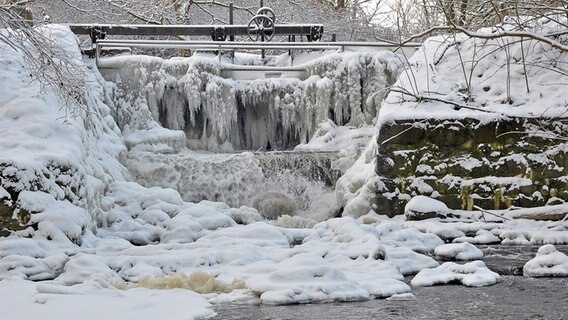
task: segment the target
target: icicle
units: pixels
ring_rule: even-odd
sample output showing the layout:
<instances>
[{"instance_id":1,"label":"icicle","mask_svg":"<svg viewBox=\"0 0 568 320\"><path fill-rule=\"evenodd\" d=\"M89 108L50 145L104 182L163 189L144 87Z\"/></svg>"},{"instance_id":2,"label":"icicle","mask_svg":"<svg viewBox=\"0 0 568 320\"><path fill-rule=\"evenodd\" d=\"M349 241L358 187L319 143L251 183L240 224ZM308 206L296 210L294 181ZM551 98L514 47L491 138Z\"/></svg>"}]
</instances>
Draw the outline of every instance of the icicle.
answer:
<instances>
[{"instance_id":1,"label":"icicle","mask_svg":"<svg viewBox=\"0 0 568 320\"><path fill-rule=\"evenodd\" d=\"M350 125L359 126L372 124L386 92L385 88L394 80L400 64L394 54L390 53L352 53L334 54L321 58L306 65L308 77L304 82L297 79L265 79L253 81L237 81L220 77L220 65L216 59L195 57L181 61L168 61L154 59L132 69L116 71L121 80L120 86L123 90L119 98L125 101L116 105L126 105L128 109L119 114L130 129L142 129L155 125L143 118L148 118L170 129L184 130L190 148L214 150L231 148L239 150L276 149L280 150L292 148L299 143L306 143L317 130L319 124L330 119L337 125ZM132 65L139 63L133 60Z\"/></svg>"}]
</instances>

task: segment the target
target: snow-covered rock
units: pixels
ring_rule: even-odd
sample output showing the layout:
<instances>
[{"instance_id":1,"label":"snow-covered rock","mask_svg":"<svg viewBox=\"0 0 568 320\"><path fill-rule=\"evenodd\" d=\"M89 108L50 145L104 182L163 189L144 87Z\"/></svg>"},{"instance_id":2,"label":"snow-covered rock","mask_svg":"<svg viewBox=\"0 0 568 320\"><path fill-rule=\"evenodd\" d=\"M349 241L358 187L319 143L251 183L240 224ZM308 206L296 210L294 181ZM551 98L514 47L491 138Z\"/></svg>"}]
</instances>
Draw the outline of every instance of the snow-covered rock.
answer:
<instances>
[{"instance_id":1,"label":"snow-covered rock","mask_svg":"<svg viewBox=\"0 0 568 320\"><path fill-rule=\"evenodd\" d=\"M259 211L259 212L264 218L274 220L280 217L285 215L292 216L296 213L296 206L294 200L284 194L276 192L268 192L260 195L256 197L253 201L253 207Z\"/></svg>"},{"instance_id":2,"label":"snow-covered rock","mask_svg":"<svg viewBox=\"0 0 568 320\"><path fill-rule=\"evenodd\" d=\"M272 304L311 303L339 301L355 301L368 300L370 297L369 293L354 282L349 280L343 273L320 257L304 254L299 254L280 263L277 270L264 276L255 277L247 282L248 285L252 290L260 293L260 298L263 303Z\"/></svg>"},{"instance_id":3,"label":"snow-covered rock","mask_svg":"<svg viewBox=\"0 0 568 320\"><path fill-rule=\"evenodd\" d=\"M437 258L444 260L475 260L483 258L483 252L479 249L470 243L465 242L463 243L458 243L444 244L435 248L434 252Z\"/></svg>"},{"instance_id":4,"label":"snow-covered rock","mask_svg":"<svg viewBox=\"0 0 568 320\"><path fill-rule=\"evenodd\" d=\"M564 277L568 276L568 256L555 248L554 245L548 244L539 248L535 258L527 262L523 268L523 273L525 276L538 277Z\"/></svg>"},{"instance_id":5,"label":"snow-covered rock","mask_svg":"<svg viewBox=\"0 0 568 320\"><path fill-rule=\"evenodd\" d=\"M424 196L416 196L411 199L406 205L404 210L405 216L407 220L423 220L438 217L445 217L449 212L448 207L442 202L432 198Z\"/></svg>"},{"instance_id":6,"label":"snow-covered rock","mask_svg":"<svg viewBox=\"0 0 568 320\"><path fill-rule=\"evenodd\" d=\"M446 284L457 281L461 282L464 286L480 287L494 284L498 282L500 278L498 274L488 269L482 261L474 261L462 265L451 262L447 262L434 269L422 269L411 281L412 286L430 286L438 284Z\"/></svg>"},{"instance_id":7,"label":"snow-covered rock","mask_svg":"<svg viewBox=\"0 0 568 320\"><path fill-rule=\"evenodd\" d=\"M500 243L502 240L491 232L487 230L481 229L476 232L476 233L475 237L469 237L465 236L456 238L452 241L456 243L461 243L466 242L474 244L491 244Z\"/></svg>"},{"instance_id":8,"label":"snow-covered rock","mask_svg":"<svg viewBox=\"0 0 568 320\"><path fill-rule=\"evenodd\" d=\"M414 228L403 228L393 223L383 223L376 226L379 231L383 242L383 243L394 247L407 247L419 253L432 253L436 247L443 245L444 241L434 234L422 232Z\"/></svg>"}]
</instances>

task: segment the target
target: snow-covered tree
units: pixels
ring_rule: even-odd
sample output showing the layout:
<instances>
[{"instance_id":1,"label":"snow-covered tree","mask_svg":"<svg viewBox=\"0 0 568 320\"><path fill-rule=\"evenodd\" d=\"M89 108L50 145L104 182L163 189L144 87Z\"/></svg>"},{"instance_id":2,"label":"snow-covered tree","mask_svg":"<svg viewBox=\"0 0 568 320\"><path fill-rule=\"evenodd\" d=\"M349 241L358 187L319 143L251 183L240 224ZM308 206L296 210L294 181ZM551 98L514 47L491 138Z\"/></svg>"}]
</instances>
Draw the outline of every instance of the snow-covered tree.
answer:
<instances>
[{"instance_id":1,"label":"snow-covered tree","mask_svg":"<svg viewBox=\"0 0 568 320\"><path fill-rule=\"evenodd\" d=\"M30 81L39 81L42 87L50 86L66 106L81 104L84 84L82 71L70 62L74 59L50 36L49 29L42 25L46 22L44 18L38 19L33 16L31 8L26 5L32 4L32 0L3 0L0 4L0 42L4 43L13 49L21 53L26 60ZM71 114L75 111L68 109Z\"/></svg>"}]
</instances>

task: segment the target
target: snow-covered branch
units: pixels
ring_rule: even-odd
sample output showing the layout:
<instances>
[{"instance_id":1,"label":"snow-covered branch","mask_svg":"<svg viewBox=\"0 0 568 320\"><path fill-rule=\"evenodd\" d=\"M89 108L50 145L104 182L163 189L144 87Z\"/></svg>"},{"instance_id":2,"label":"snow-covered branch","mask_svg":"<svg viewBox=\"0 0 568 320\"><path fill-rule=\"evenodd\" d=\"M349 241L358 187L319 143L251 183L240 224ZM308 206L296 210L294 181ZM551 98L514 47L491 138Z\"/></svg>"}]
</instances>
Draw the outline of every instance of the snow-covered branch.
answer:
<instances>
[{"instance_id":1,"label":"snow-covered branch","mask_svg":"<svg viewBox=\"0 0 568 320\"><path fill-rule=\"evenodd\" d=\"M545 43L563 52L568 52L568 46L552 39L564 35L568 34L568 30L556 32L549 34L541 35L531 32L509 30L505 30L497 28L491 33L474 32L463 27L453 25L453 26L442 26L436 26L414 35L401 41L401 44L406 44L425 37L439 31L452 32L460 32L472 38L489 39L494 39L506 37L517 37L530 39Z\"/></svg>"},{"instance_id":2,"label":"snow-covered branch","mask_svg":"<svg viewBox=\"0 0 568 320\"><path fill-rule=\"evenodd\" d=\"M57 96L66 107L81 105L85 86L83 72L74 62L74 58L56 42L50 33L50 29L43 26L31 26L30 22L16 10L0 7L0 29L0 42L21 53L27 62L30 81L38 81L42 88L52 87ZM76 112L68 107L67 112L72 115Z\"/></svg>"}]
</instances>

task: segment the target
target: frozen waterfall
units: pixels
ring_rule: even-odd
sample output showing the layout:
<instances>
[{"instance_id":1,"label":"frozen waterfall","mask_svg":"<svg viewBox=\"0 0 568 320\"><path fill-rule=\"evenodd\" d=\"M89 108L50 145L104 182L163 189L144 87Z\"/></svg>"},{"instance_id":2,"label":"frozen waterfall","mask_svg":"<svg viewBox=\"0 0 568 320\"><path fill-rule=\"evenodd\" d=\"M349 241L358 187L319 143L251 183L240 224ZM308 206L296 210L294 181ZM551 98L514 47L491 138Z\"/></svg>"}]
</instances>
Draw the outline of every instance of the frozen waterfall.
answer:
<instances>
[{"instance_id":1,"label":"frozen waterfall","mask_svg":"<svg viewBox=\"0 0 568 320\"><path fill-rule=\"evenodd\" d=\"M308 75L305 80L289 78L273 78L250 81L226 79L221 76L223 64L219 59L199 56L166 60L144 56L127 56L104 59L101 72L109 84L107 99L114 108L114 117L121 128L129 150L125 163L136 182L148 187L153 186L169 187L178 191L186 201L197 202L203 200L224 202L233 207L252 206L264 194L277 193L294 202L298 215L320 221L338 214L341 209L337 203L334 188L344 166L355 158L358 146L354 141L366 142L373 133L372 125L388 86L394 82L401 66L399 58L391 52L376 53L335 53L320 57L303 65ZM291 152L296 147L303 152ZM340 139L347 134L350 139ZM273 150L280 152L260 153ZM339 157L338 151L345 153ZM240 153L234 151L253 151Z\"/></svg>"},{"instance_id":2,"label":"frozen waterfall","mask_svg":"<svg viewBox=\"0 0 568 320\"><path fill-rule=\"evenodd\" d=\"M186 137L186 145L193 150L289 150L311 139L319 124L329 119L339 126L348 125L359 126L372 123L389 86L395 81L401 64L398 58L393 52L374 53L341 53L329 54L304 65L308 75L307 79L276 78L248 81L221 78L222 63L217 59L196 56L184 59L163 60L158 58L135 56L106 59L105 66L101 71L106 79L117 84L113 99L119 104L117 114L119 125L137 130L146 129L148 120L155 121L165 128L183 131ZM143 119L133 119L135 113Z\"/></svg>"}]
</instances>

